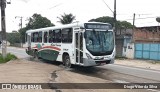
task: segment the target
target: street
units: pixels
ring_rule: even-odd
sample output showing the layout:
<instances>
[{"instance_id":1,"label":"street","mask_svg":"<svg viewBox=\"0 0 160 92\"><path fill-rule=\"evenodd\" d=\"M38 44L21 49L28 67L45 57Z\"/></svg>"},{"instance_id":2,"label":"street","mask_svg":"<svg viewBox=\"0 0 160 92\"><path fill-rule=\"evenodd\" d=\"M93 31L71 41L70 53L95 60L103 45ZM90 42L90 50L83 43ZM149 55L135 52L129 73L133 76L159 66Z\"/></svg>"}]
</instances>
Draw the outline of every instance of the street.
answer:
<instances>
[{"instance_id":1,"label":"street","mask_svg":"<svg viewBox=\"0 0 160 92\"><path fill-rule=\"evenodd\" d=\"M160 82L160 77L159 79L160 73L159 71L156 71L144 69L131 67L130 67L118 65L112 64L108 65L95 67L95 72L96 70L101 73L102 71L105 72L110 72L114 73L113 72L117 74L117 73L131 76L133 77L133 76L141 78L144 78L145 81L140 81L143 82ZM17 58L26 59L30 60L32 57L31 57L25 53L25 49L17 48L16 49L13 47L9 47L7 48L8 52L15 54L17 56L19 57ZM139 80L135 81L137 80L130 80L130 82L139 82ZM112 79L115 80L119 80L121 79ZM123 82L124 81L126 80L120 80ZM103 73L104 75L106 74L104 73Z\"/></svg>"},{"instance_id":2,"label":"street","mask_svg":"<svg viewBox=\"0 0 160 92\"><path fill-rule=\"evenodd\" d=\"M107 65L88 68L76 67L72 69L66 70L61 63L54 62L42 60L35 60L30 56L29 56L25 53L25 49L12 47L7 47L7 51L14 54L19 58L21 58L17 61L12 61L5 64L0 65L1 70L0 73L1 77L0 78L2 83L5 82L12 82L17 83L15 82L22 83L46 83L50 82L67 83L159 83L160 81L160 72L158 71L144 69L125 66L120 65L116 64ZM160 92L159 90L141 89L137 89L139 90L134 90L134 92L147 92ZM133 92L133 90L120 89L119 91L122 92ZM115 92L115 90L108 90L108 89L104 92ZM69 90L60 90L63 92L69 92ZM21 78L17 78L16 74L20 77ZM103 90L97 90L103 92L105 91ZM74 91L78 92L75 89ZM87 90L82 90L85 91Z\"/></svg>"}]
</instances>

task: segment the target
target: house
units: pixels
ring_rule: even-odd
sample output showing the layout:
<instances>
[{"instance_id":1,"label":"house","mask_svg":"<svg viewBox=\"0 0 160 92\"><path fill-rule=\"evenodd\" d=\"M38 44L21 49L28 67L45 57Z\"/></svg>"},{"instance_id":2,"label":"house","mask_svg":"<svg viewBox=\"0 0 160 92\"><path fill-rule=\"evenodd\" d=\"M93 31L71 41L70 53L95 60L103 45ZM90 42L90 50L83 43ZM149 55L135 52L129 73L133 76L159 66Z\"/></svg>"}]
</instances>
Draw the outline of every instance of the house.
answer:
<instances>
[{"instance_id":1,"label":"house","mask_svg":"<svg viewBox=\"0 0 160 92\"><path fill-rule=\"evenodd\" d=\"M132 43L127 43L126 54L125 52L126 56L126 57L130 58L143 59L158 60L160 60L160 26L149 26L147 27L142 27L134 28L133 30Z\"/></svg>"},{"instance_id":2,"label":"house","mask_svg":"<svg viewBox=\"0 0 160 92\"><path fill-rule=\"evenodd\" d=\"M116 56L120 56L121 57L122 56L126 56L126 51L127 45L129 42L130 44L132 40L132 36L133 34L132 29L119 29L121 30L117 30L115 34L116 38L115 37L116 49Z\"/></svg>"}]
</instances>

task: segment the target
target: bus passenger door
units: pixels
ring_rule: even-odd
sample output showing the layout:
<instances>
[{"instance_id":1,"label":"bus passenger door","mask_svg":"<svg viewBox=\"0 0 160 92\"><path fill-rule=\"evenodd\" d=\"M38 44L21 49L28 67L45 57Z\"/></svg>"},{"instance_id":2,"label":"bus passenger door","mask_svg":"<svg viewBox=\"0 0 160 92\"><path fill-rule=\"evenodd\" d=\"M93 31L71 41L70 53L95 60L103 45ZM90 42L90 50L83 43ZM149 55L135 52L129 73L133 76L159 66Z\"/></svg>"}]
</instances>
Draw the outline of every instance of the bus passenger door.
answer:
<instances>
[{"instance_id":1,"label":"bus passenger door","mask_svg":"<svg viewBox=\"0 0 160 92\"><path fill-rule=\"evenodd\" d=\"M83 33L79 31L75 31L75 56L76 64L83 64L83 35L82 37Z\"/></svg>"},{"instance_id":2,"label":"bus passenger door","mask_svg":"<svg viewBox=\"0 0 160 92\"><path fill-rule=\"evenodd\" d=\"M29 49L31 49L31 33L27 33L29 34L26 34L26 44Z\"/></svg>"}]
</instances>

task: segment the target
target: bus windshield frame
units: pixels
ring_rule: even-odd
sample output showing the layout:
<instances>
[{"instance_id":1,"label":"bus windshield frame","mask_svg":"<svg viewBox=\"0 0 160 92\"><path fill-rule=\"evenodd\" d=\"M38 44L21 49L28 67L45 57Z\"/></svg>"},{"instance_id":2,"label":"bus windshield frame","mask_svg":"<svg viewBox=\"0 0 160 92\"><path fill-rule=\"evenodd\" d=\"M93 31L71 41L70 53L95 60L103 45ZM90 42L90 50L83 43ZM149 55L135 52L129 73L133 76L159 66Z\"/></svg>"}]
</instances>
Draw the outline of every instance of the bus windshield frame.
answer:
<instances>
[{"instance_id":1,"label":"bus windshield frame","mask_svg":"<svg viewBox=\"0 0 160 92\"><path fill-rule=\"evenodd\" d=\"M108 26L108 23L107 25L103 24L102 23L103 27L102 28L98 27L93 27L93 29L88 29L89 28L89 26L87 27L86 25L87 30L86 28L85 31L84 36L86 44L86 48L91 54L95 56L108 55L112 54L112 53L114 49L114 32L110 30L108 32L108 29L113 29L110 27L105 27L103 26ZM90 27L90 28L92 27L90 25ZM99 25L101 25L100 23Z\"/></svg>"}]
</instances>

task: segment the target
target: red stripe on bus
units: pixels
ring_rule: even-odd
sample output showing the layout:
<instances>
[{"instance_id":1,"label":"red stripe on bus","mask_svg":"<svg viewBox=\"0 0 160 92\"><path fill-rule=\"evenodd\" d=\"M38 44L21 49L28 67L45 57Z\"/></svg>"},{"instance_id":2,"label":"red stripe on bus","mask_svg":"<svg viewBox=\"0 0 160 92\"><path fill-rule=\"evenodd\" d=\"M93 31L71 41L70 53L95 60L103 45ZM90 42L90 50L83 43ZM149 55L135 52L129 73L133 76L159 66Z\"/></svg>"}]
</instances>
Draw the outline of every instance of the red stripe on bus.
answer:
<instances>
[{"instance_id":1,"label":"red stripe on bus","mask_svg":"<svg viewBox=\"0 0 160 92\"><path fill-rule=\"evenodd\" d=\"M38 46L34 47L32 48L38 48L36 47Z\"/></svg>"},{"instance_id":2,"label":"red stripe on bus","mask_svg":"<svg viewBox=\"0 0 160 92\"><path fill-rule=\"evenodd\" d=\"M57 47L50 46L46 46L41 49L46 48L50 48L60 51L61 49Z\"/></svg>"}]
</instances>

